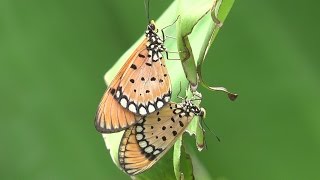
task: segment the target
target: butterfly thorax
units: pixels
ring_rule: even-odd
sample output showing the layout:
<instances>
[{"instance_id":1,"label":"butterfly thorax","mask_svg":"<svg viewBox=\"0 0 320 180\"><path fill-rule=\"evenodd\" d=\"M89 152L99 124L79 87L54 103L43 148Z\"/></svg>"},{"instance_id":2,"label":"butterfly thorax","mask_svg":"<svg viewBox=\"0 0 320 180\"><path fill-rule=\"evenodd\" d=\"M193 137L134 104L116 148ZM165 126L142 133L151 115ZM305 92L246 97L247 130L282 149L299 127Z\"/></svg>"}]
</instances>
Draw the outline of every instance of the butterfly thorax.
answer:
<instances>
[{"instance_id":1,"label":"butterfly thorax","mask_svg":"<svg viewBox=\"0 0 320 180\"><path fill-rule=\"evenodd\" d=\"M166 49L164 46L163 41L158 35L157 32L158 31L153 23L150 23L148 26L146 31L145 34L148 41L147 46L148 51L148 56L155 62L159 60L163 57L161 53L167 50Z\"/></svg>"},{"instance_id":2,"label":"butterfly thorax","mask_svg":"<svg viewBox=\"0 0 320 180\"><path fill-rule=\"evenodd\" d=\"M188 115L191 116L195 115L197 116L201 116L203 115L203 111L190 100L186 100L180 104L181 109Z\"/></svg>"}]
</instances>

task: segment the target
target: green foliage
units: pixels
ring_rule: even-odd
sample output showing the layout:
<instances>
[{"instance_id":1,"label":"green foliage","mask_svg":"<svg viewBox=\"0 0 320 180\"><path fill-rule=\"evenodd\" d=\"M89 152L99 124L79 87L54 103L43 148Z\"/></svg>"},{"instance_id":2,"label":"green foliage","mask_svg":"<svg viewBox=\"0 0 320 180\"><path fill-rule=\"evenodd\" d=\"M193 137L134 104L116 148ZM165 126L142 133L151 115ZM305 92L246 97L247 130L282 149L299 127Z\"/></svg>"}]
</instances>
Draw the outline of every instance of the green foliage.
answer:
<instances>
[{"instance_id":1,"label":"green foliage","mask_svg":"<svg viewBox=\"0 0 320 180\"><path fill-rule=\"evenodd\" d=\"M192 162L190 155L186 152L182 142L182 136L180 136L174 146L173 159L174 170L176 179L181 179L190 180L194 179L193 165Z\"/></svg>"},{"instance_id":2,"label":"green foliage","mask_svg":"<svg viewBox=\"0 0 320 180\"><path fill-rule=\"evenodd\" d=\"M30 180L57 179L106 179L115 178L121 180L130 179L113 162L100 134L94 129L93 122L95 112L101 97L106 88L102 76L137 39L145 29L146 22L143 0L123 1L80 0L76 1L10 0L0 0L0 97L1 101L0 116L0 179L23 179ZM222 93L213 93L199 86L203 97L201 105L207 109L206 125L215 129L221 139L219 144L211 134L206 132L206 141L208 148L199 153L194 144L194 138L185 135L183 143L191 157L196 178L205 173L212 179L221 180L267 180L288 179L292 180L311 179L319 179L320 120L320 74L319 47L320 37L319 12L320 1L307 2L270 0L266 1L238 0L234 4L213 45L208 52L202 66L203 78L210 85L222 85L242 95L234 102L230 102ZM157 19L172 1L168 0L151 0L150 17ZM179 70L179 78L184 79L181 62L169 61L170 73ZM167 20L157 22L159 28L163 27L173 22L177 15L176 8ZM197 47L192 46L197 37L193 38L191 33L189 38L195 59L198 60ZM166 34L175 36L175 27L166 29ZM164 158L172 159L172 150ZM179 88L179 82L174 82L174 90ZM163 166L160 160L155 166ZM167 39L168 45L174 40Z\"/></svg>"},{"instance_id":3,"label":"green foliage","mask_svg":"<svg viewBox=\"0 0 320 180\"><path fill-rule=\"evenodd\" d=\"M177 26L177 41L178 49L180 52L180 56L185 73L188 80L191 84L191 86L197 86L198 80L196 68L195 61L191 45L188 37L192 32L193 28L196 26L203 16L205 16L210 9L212 5L212 1L200 1L202 0L196 2L188 0L179 0L178 11L180 17ZM193 46L197 46L202 45L201 38L199 38L197 42L194 42ZM202 27L199 31L194 32L194 34L200 35Z\"/></svg>"}]
</instances>

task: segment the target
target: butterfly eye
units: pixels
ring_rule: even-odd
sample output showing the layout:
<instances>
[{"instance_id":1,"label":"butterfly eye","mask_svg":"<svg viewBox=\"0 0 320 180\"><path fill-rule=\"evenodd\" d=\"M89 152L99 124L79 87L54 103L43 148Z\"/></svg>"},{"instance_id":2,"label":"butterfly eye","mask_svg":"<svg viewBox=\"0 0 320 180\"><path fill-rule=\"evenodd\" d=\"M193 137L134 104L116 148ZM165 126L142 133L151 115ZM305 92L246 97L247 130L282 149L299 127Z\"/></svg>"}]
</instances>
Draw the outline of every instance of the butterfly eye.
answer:
<instances>
[{"instance_id":1,"label":"butterfly eye","mask_svg":"<svg viewBox=\"0 0 320 180\"><path fill-rule=\"evenodd\" d=\"M155 31L155 25L153 24L149 24L148 29L152 31Z\"/></svg>"}]
</instances>

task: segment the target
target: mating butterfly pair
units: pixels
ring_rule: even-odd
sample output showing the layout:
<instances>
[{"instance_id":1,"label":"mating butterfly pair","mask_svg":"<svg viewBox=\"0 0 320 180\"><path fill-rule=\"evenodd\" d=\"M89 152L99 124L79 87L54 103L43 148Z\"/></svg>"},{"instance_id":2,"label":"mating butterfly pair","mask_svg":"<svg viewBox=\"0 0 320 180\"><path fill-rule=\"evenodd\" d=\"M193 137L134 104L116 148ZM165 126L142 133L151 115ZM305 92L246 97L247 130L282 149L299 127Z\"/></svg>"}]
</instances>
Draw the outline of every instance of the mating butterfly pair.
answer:
<instances>
[{"instance_id":1,"label":"mating butterfly pair","mask_svg":"<svg viewBox=\"0 0 320 180\"><path fill-rule=\"evenodd\" d=\"M164 59L161 53L166 51L162 40L157 34L157 30L153 21L150 22L145 33L146 37L130 57L115 77L100 102L96 116L95 125L96 129L102 133L111 133L125 130L120 143L118 157L120 165L125 172L131 175L139 174L149 168L169 150L175 142L178 137L182 134L192 119L194 115L201 116L204 112L196 106L190 100L185 100L181 103L177 103L169 102L171 97L171 85L169 76L166 68Z\"/></svg>"}]
</instances>

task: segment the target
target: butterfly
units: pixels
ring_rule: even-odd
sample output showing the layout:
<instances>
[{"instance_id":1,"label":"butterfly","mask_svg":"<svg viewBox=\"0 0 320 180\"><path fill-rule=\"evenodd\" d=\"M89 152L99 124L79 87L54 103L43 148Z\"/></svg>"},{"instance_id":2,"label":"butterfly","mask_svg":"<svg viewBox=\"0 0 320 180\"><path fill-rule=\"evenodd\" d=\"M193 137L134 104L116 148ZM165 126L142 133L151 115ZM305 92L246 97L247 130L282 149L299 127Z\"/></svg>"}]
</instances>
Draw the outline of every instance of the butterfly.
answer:
<instances>
[{"instance_id":1,"label":"butterfly","mask_svg":"<svg viewBox=\"0 0 320 180\"><path fill-rule=\"evenodd\" d=\"M136 121L140 119L140 117L154 112L162 108L165 104L169 102L171 97L171 86L170 79L162 53L166 51L163 40L157 34L158 30L155 25L154 21L150 21L145 32L145 38L141 43L134 51L119 71L104 94L98 107L95 120L95 126L98 131L102 133L109 133L118 132L127 128L136 123Z\"/></svg>"},{"instance_id":2,"label":"butterfly","mask_svg":"<svg viewBox=\"0 0 320 180\"><path fill-rule=\"evenodd\" d=\"M125 131L121 140L119 147L118 155L119 163L123 171L130 175L136 175L143 172L153 166L173 145L176 141L178 137L182 135L194 116L199 116L203 117L205 113L204 109L193 104L191 100L185 100L181 103L170 102L161 109L145 117L141 117L139 121L136 124Z\"/></svg>"}]
</instances>

